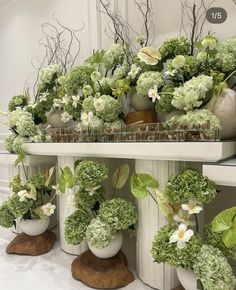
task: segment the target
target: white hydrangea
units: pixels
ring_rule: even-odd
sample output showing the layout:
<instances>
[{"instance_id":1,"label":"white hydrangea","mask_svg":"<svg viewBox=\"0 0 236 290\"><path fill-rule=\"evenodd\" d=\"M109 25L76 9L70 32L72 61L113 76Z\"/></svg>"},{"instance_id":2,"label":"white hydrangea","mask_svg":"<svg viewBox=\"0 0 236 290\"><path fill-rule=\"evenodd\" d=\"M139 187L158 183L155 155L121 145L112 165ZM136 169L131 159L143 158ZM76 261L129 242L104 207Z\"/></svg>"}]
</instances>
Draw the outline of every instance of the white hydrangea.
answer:
<instances>
[{"instance_id":1,"label":"white hydrangea","mask_svg":"<svg viewBox=\"0 0 236 290\"><path fill-rule=\"evenodd\" d=\"M60 74L61 70L61 68L59 64L52 64L45 68L42 68L39 73L39 79L41 83L44 83L49 84L52 80L53 76L56 74Z\"/></svg>"}]
</instances>

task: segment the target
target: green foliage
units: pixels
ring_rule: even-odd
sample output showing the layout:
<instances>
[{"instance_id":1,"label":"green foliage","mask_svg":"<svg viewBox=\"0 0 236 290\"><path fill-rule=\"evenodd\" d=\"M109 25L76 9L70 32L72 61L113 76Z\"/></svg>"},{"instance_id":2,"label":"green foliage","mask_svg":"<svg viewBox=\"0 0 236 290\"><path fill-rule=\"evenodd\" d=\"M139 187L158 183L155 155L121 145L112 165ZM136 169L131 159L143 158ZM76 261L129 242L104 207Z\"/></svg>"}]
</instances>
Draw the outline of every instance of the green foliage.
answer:
<instances>
[{"instance_id":1,"label":"green foliage","mask_svg":"<svg viewBox=\"0 0 236 290\"><path fill-rule=\"evenodd\" d=\"M202 283L204 289L211 290L234 290L236 285L236 280L230 265L227 260L223 255L220 250L209 245L203 245L198 255L197 256L193 266L194 271L197 277Z\"/></svg>"},{"instance_id":2,"label":"green foliage","mask_svg":"<svg viewBox=\"0 0 236 290\"><path fill-rule=\"evenodd\" d=\"M121 189L125 184L129 176L130 168L128 164L124 164L122 165L116 169L117 170L113 173L112 180L112 186L117 189Z\"/></svg>"},{"instance_id":3,"label":"green foliage","mask_svg":"<svg viewBox=\"0 0 236 290\"><path fill-rule=\"evenodd\" d=\"M232 207L221 212L213 219L212 224L212 230L215 232L222 232L222 239L225 246L228 247L236 246L236 207Z\"/></svg>"},{"instance_id":4,"label":"green foliage","mask_svg":"<svg viewBox=\"0 0 236 290\"><path fill-rule=\"evenodd\" d=\"M21 179L19 175L20 174L16 175L15 175L10 183L11 190L15 193L16 193L24 189L24 187L21 182Z\"/></svg>"},{"instance_id":5,"label":"green foliage","mask_svg":"<svg viewBox=\"0 0 236 290\"><path fill-rule=\"evenodd\" d=\"M159 231L155 236L152 244L152 248L151 252L155 262L162 263L167 263L176 268L181 267L187 270L192 269L193 265L198 254L201 248L201 241L200 237L196 234L193 235L190 240L183 249L179 249L176 244L170 243L170 238L173 233L177 230L177 226L173 225L167 225L162 227Z\"/></svg>"},{"instance_id":6,"label":"green foliage","mask_svg":"<svg viewBox=\"0 0 236 290\"><path fill-rule=\"evenodd\" d=\"M188 39L184 37L180 37L176 38L172 38L163 42L159 50L162 56L162 60L164 58L173 58L178 55L188 55L190 50L190 44L191 46L189 39Z\"/></svg>"},{"instance_id":7,"label":"green foliage","mask_svg":"<svg viewBox=\"0 0 236 290\"><path fill-rule=\"evenodd\" d=\"M85 212L81 210L76 210L73 214L66 218L65 223L65 237L66 241L70 244L76 245L80 243L85 239L86 233L87 228L91 221L91 219L89 215Z\"/></svg>"},{"instance_id":8,"label":"green foliage","mask_svg":"<svg viewBox=\"0 0 236 290\"><path fill-rule=\"evenodd\" d=\"M96 248L101 249L109 245L113 240L117 238L117 232L113 230L111 226L107 223L103 221L98 217L94 219L93 218L87 229L86 234L86 238L90 245Z\"/></svg>"},{"instance_id":9,"label":"green foliage","mask_svg":"<svg viewBox=\"0 0 236 290\"><path fill-rule=\"evenodd\" d=\"M18 95L13 97L12 98L9 103L8 105L8 109L10 112L14 111L17 107L21 107L22 108L26 106L28 102L28 100L26 96L22 95Z\"/></svg>"},{"instance_id":10,"label":"green foliage","mask_svg":"<svg viewBox=\"0 0 236 290\"><path fill-rule=\"evenodd\" d=\"M103 180L107 178L108 170L104 164L99 162L84 160L86 161L80 161L76 167L74 176L75 182L75 184L79 185L80 187L88 189L89 188L93 189L92 188L100 184Z\"/></svg>"},{"instance_id":11,"label":"green foliage","mask_svg":"<svg viewBox=\"0 0 236 290\"><path fill-rule=\"evenodd\" d=\"M202 204L207 204L214 199L217 193L213 182L208 179L207 177L202 175L199 170L193 169L184 169L179 174L170 177L164 189L165 192L170 201L175 204L180 205L191 200L195 200Z\"/></svg>"},{"instance_id":12,"label":"green foliage","mask_svg":"<svg viewBox=\"0 0 236 290\"><path fill-rule=\"evenodd\" d=\"M147 197L149 193L148 188L157 189L159 186L159 184L157 180L156 180L148 174L142 173L137 173L139 174L134 173L131 178L131 191L133 195L137 198L143 198Z\"/></svg>"},{"instance_id":13,"label":"green foliage","mask_svg":"<svg viewBox=\"0 0 236 290\"><path fill-rule=\"evenodd\" d=\"M9 211L13 214L15 218L20 218L22 217L32 208L33 204L33 200L31 199L26 199L25 201L21 201L19 200L19 196L16 194L14 194L8 201L8 205Z\"/></svg>"},{"instance_id":14,"label":"green foliage","mask_svg":"<svg viewBox=\"0 0 236 290\"><path fill-rule=\"evenodd\" d=\"M206 243L213 246L217 248L223 253L225 257L229 258L236 259L236 244L230 247L226 247L222 240L223 236L223 233L221 232L213 232L211 223L205 226L205 233Z\"/></svg>"},{"instance_id":15,"label":"green foliage","mask_svg":"<svg viewBox=\"0 0 236 290\"><path fill-rule=\"evenodd\" d=\"M74 184L74 179L73 174L70 168L69 167L65 167L62 171L62 172L59 178L59 187L60 191L64 193L66 189L68 189L73 188Z\"/></svg>"},{"instance_id":16,"label":"green foliage","mask_svg":"<svg viewBox=\"0 0 236 290\"><path fill-rule=\"evenodd\" d=\"M135 207L129 202L123 199L119 198L114 198L114 199L103 202L100 207L99 213L99 217L104 221L111 225L112 228L117 231L126 229L135 223L137 219L137 213Z\"/></svg>"},{"instance_id":17,"label":"green foliage","mask_svg":"<svg viewBox=\"0 0 236 290\"><path fill-rule=\"evenodd\" d=\"M7 202L4 202L4 203L0 205L0 225L1 227L10 228L14 225L15 218L14 216L9 209L9 206Z\"/></svg>"},{"instance_id":18,"label":"green foliage","mask_svg":"<svg viewBox=\"0 0 236 290\"><path fill-rule=\"evenodd\" d=\"M137 87L136 85L137 94L141 96L146 96L148 93L149 89L153 89L155 85L157 88L161 88L164 84L164 81L160 72L147 71L149 72L145 72L140 75L137 81Z\"/></svg>"},{"instance_id":19,"label":"green foliage","mask_svg":"<svg viewBox=\"0 0 236 290\"><path fill-rule=\"evenodd\" d=\"M41 190L45 188L45 184L46 180L45 176L41 174L36 174L34 175L29 179L29 183L35 187L36 189Z\"/></svg>"}]
</instances>

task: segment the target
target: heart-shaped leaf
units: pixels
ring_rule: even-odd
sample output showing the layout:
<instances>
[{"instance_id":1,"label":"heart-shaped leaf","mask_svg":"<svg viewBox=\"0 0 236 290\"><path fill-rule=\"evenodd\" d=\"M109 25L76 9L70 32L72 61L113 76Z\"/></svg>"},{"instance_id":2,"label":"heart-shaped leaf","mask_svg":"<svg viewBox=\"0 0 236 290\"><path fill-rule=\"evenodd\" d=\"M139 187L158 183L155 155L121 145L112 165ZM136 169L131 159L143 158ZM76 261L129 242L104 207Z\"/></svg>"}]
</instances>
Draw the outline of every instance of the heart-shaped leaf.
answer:
<instances>
[{"instance_id":1,"label":"heart-shaped leaf","mask_svg":"<svg viewBox=\"0 0 236 290\"><path fill-rule=\"evenodd\" d=\"M223 234L223 235L222 239L226 247L231 247L235 245L236 245L236 222L230 229L225 231Z\"/></svg>"},{"instance_id":2,"label":"heart-shaped leaf","mask_svg":"<svg viewBox=\"0 0 236 290\"><path fill-rule=\"evenodd\" d=\"M45 186L48 187L51 181L51 179L55 169L55 167L52 167L51 169L50 167L47 178L45 182Z\"/></svg>"},{"instance_id":3,"label":"heart-shaped leaf","mask_svg":"<svg viewBox=\"0 0 236 290\"><path fill-rule=\"evenodd\" d=\"M213 219L212 224L212 230L215 232L222 232L227 230L231 228L232 226L233 220L236 215L236 207L232 207L232 208L227 209L221 212Z\"/></svg>"},{"instance_id":4,"label":"heart-shaped leaf","mask_svg":"<svg viewBox=\"0 0 236 290\"><path fill-rule=\"evenodd\" d=\"M159 185L158 181L148 174L142 173L137 173L139 174L134 173L131 178L131 191L133 195L137 198L144 198L148 196L149 192L148 193L148 188L156 189L160 186Z\"/></svg>"},{"instance_id":5,"label":"heart-shaped leaf","mask_svg":"<svg viewBox=\"0 0 236 290\"><path fill-rule=\"evenodd\" d=\"M121 189L125 184L129 176L130 168L128 164L124 164L122 165L116 169L117 170L113 173L112 180L112 186L117 189Z\"/></svg>"},{"instance_id":6,"label":"heart-shaped leaf","mask_svg":"<svg viewBox=\"0 0 236 290\"><path fill-rule=\"evenodd\" d=\"M60 191L64 193L66 189L73 188L74 184L74 181L73 174L70 168L69 167L65 167L62 171L62 172L59 179L59 187Z\"/></svg>"}]
</instances>

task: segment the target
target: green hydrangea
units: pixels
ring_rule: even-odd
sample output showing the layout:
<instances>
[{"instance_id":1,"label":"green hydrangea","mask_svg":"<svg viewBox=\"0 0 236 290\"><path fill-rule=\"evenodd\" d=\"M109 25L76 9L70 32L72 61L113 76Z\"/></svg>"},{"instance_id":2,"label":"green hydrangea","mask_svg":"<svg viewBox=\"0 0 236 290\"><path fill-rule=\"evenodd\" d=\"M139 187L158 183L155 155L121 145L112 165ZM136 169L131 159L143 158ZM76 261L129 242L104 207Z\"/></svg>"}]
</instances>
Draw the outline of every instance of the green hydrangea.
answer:
<instances>
[{"instance_id":1,"label":"green hydrangea","mask_svg":"<svg viewBox=\"0 0 236 290\"><path fill-rule=\"evenodd\" d=\"M155 106L156 112L165 113L169 113L171 112L175 109L173 105L172 104L174 88L173 86L164 86L161 91L160 98L155 104Z\"/></svg>"},{"instance_id":2,"label":"green hydrangea","mask_svg":"<svg viewBox=\"0 0 236 290\"><path fill-rule=\"evenodd\" d=\"M184 37L179 37L177 38L172 38L163 42L159 50L162 56L162 58L173 58L178 55L188 55L189 53L191 44L189 39Z\"/></svg>"},{"instance_id":3,"label":"green hydrangea","mask_svg":"<svg viewBox=\"0 0 236 290\"><path fill-rule=\"evenodd\" d=\"M84 65L86 66L81 66L73 68L66 76L65 87L67 93L72 96L78 94L80 88L81 88L86 84L90 84L90 77L94 69L92 66L88 66Z\"/></svg>"},{"instance_id":4,"label":"green hydrangea","mask_svg":"<svg viewBox=\"0 0 236 290\"><path fill-rule=\"evenodd\" d=\"M197 277L201 282L204 289L211 290L234 290L236 286L236 280L234 275L232 269L227 260L221 252L220 250L210 245L203 245L197 257L193 266L194 271Z\"/></svg>"},{"instance_id":5,"label":"green hydrangea","mask_svg":"<svg viewBox=\"0 0 236 290\"><path fill-rule=\"evenodd\" d=\"M135 207L129 202L123 199L119 198L114 198L114 199L103 202L100 207L99 213L99 217L104 221L111 225L112 228L117 231L126 229L135 223L137 219L137 213Z\"/></svg>"},{"instance_id":6,"label":"green hydrangea","mask_svg":"<svg viewBox=\"0 0 236 290\"><path fill-rule=\"evenodd\" d=\"M93 104L94 102L94 98L93 96L90 96L86 97L83 101L82 106L82 110L87 113L89 112L93 112L95 115L95 109Z\"/></svg>"},{"instance_id":7,"label":"green hydrangea","mask_svg":"<svg viewBox=\"0 0 236 290\"><path fill-rule=\"evenodd\" d=\"M197 74L198 73L199 65L197 58L194 56L186 56L186 60L185 64L181 70L181 71L183 74L183 75L192 77L193 76Z\"/></svg>"},{"instance_id":8,"label":"green hydrangea","mask_svg":"<svg viewBox=\"0 0 236 290\"><path fill-rule=\"evenodd\" d=\"M124 52L124 48L121 44L117 43L114 43L110 45L110 46L105 52L103 56L103 62L106 69L106 70L110 70L111 69L118 63L120 58L123 56Z\"/></svg>"},{"instance_id":9,"label":"green hydrangea","mask_svg":"<svg viewBox=\"0 0 236 290\"><path fill-rule=\"evenodd\" d=\"M87 213L80 210L76 210L73 214L66 218L65 223L65 238L69 245L70 244L76 245L80 243L85 239L86 233L87 228L91 221L90 217Z\"/></svg>"},{"instance_id":10,"label":"green hydrangea","mask_svg":"<svg viewBox=\"0 0 236 290\"><path fill-rule=\"evenodd\" d=\"M184 83L184 85L177 88L175 88L174 95L172 102L172 105L176 108L181 110L188 111L195 109L193 108L198 108L209 101L209 95L207 94L212 88L213 90L213 81L212 77L203 75L201 75L197 77L194 77L190 80Z\"/></svg>"},{"instance_id":11,"label":"green hydrangea","mask_svg":"<svg viewBox=\"0 0 236 290\"><path fill-rule=\"evenodd\" d=\"M86 234L86 238L91 246L92 246L96 248L101 249L109 245L113 240L117 238L117 232L113 230L111 226L107 223L103 221L98 217L94 219L93 219L90 224L87 228Z\"/></svg>"},{"instance_id":12,"label":"green hydrangea","mask_svg":"<svg viewBox=\"0 0 236 290\"><path fill-rule=\"evenodd\" d=\"M20 175L18 174L19 175L15 175L10 183L10 187L12 191L12 192L16 193L24 189L24 186L22 185Z\"/></svg>"},{"instance_id":13,"label":"green hydrangea","mask_svg":"<svg viewBox=\"0 0 236 290\"><path fill-rule=\"evenodd\" d=\"M4 141L4 143L5 149L11 153L14 153L13 145L14 141L17 136L18 135L12 134L8 136Z\"/></svg>"},{"instance_id":14,"label":"green hydrangea","mask_svg":"<svg viewBox=\"0 0 236 290\"><path fill-rule=\"evenodd\" d=\"M207 177L202 175L201 172L196 169L184 169L178 174L170 177L164 189L165 193L171 202L179 205L189 201L190 200L195 200L202 204L207 204L214 199L217 193L214 183L207 178Z\"/></svg>"},{"instance_id":15,"label":"green hydrangea","mask_svg":"<svg viewBox=\"0 0 236 290\"><path fill-rule=\"evenodd\" d=\"M77 208L82 208L86 210L92 210L96 204L96 203L101 204L104 200L103 196L104 190L103 188L98 188L93 195L89 195L89 192L81 189L75 193L74 198L74 206Z\"/></svg>"},{"instance_id":16,"label":"green hydrangea","mask_svg":"<svg viewBox=\"0 0 236 290\"><path fill-rule=\"evenodd\" d=\"M204 109L200 110L196 110L187 112L185 115L174 117L167 122L171 125L173 125L178 129L188 129L190 130L194 128L201 128L205 126L209 129L209 131L221 130L220 120L209 110L207 109Z\"/></svg>"},{"instance_id":17,"label":"green hydrangea","mask_svg":"<svg viewBox=\"0 0 236 290\"><path fill-rule=\"evenodd\" d=\"M179 249L176 244L170 243L170 238L173 233L178 229L176 225L166 225L159 230L159 232L155 236L153 241L151 250L152 256L157 263L167 263L172 266L177 268L181 267L187 270L192 269L193 265L198 254L201 248L201 241L200 237L196 234L194 234L183 249Z\"/></svg>"},{"instance_id":18,"label":"green hydrangea","mask_svg":"<svg viewBox=\"0 0 236 290\"><path fill-rule=\"evenodd\" d=\"M216 54L216 59L218 68L222 70L224 72L229 72L234 70L236 66L236 61L235 54L222 50Z\"/></svg>"},{"instance_id":19,"label":"green hydrangea","mask_svg":"<svg viewBox=\"0 0 236 290\"><path fill-rule=\"evenodd\" d=\"M12 98L9 103L8 105L8 109L11 113L13 111L18 107L24 108L28 103L28 98L23 95L19 95L12 97Z\"/></svg>"},{"instance_id":20,"label":"green hydrangea","mask_svg":"<svg viewBox=\"0 0 236 290\"><path fill-rule=\"evenodd\" d=\"M84 161L80 161L76 167L74 176L75 182L78 185L83 188L87 189L91 188L91 189L100 184L103 180L107 178L108 170L106 166L102 163L97 162L93 161L85 160Z\"/></svg>"},{"instance_id":21,"label":"green hydrangea","mask_svg":"<svg viewBox=\"0 0 236 290\"><path fill-rule=\"evenodd\" d=\"M31 208L33 205L33 200L31 199L25 199L25 201L21 201L19 200L19 196L16 194L14 194L8 201L8 203L9 211L13 214L15 218L20 218L24 216Z\"/></svg>"},{"instance_id":22,"label":"green hydrangea","mask_svg":"<svg viewBox=\"0 0 236 290\"><path fill-rule=\"evenodd\" d=\"M94 98L94 100L93 105L95 109L95 113L97 117L101 119L105 122L112 122L117 120L119 116L122 112L122 108L121 101L116 99L115 99L109 95L103 95L98 98ZM102 101L102 106L97 106L97 103L101 103Z\"/></svg>"},{"instance_id":23,"label":"green hydrangea","mask_svg":"<svg viewBox=\"0 0 236 290\"><path fill-rule=\"evenodd\" d=\"M24 140L21 136L17 136L14 140L13 142L13 146L12 149L13 147L13 152L17 154L21 154L23 151L22 147Z\"/></svg>"},{"instance_id":24,"label":"green hydrangea","mask_svg":"<svg viewBox=\"0 0 236 290\"><path fill-rule=\"evenodd\" d=\"M128 65L125 64L121 65L117 66L117 67L114 71L113 76L112 74L113 79L118 80L123 78L126 77L127 73L129 72L129 68Z\"/></svg>"},{"instance_id":25,"label":"green hydrangea","mask_svg":"<svg viewBox=\"0 0 236 290\"><path fill-rule=\"evenodd\" d=\"M226 247L223 242L222 239L223 233L217 232L213 232L212 229L211 224L209 224L205 226L205 233L206 243L213 246L217 248L223 253L225 257L229 258L236 259L236 245L232 247Z\"/></svg>"},{"instance_id":26,"label":"green hydrangea","mask_svg":"<svg viewBox=\"0 0 236 290\"><path fill-rule=\"evenodd\" d=\"M10 228L14 225L15 218L14 216L9 209L8 203L6 202L4 202L4 203L0 205L0 225L1 227Z\"/></svg>"},{"instance_id":27,"label":"green hydrangea","mask_svg":"<svg viewBox=\"0 0 236 290\"><path fill-rule=\"evenodd\" d=\"M116 84L116 80L114 78L108 77L103 77L102 79L94 83L94 88L95 92L101 92L99 93L109 95L111 94L113 89L114 89Z\"/></svg>"},{"instance_id":28,"label":"green hydrangea","mask_svg":"<svg viewBox=\"0 0 236 290\"><path fill-rule=\"evenodd\" d=\"M41 190L45 188L45 184L46 180L45 176L41 174L36 174L34 175L29 179L29 183L35 187L36 189Z\"/></svg>"},{"instance_id":29,"label":"green hydrangea","mask_svg":"<svg viewBox=\"0 0 236 290\"><path fill-rule=\"evenodd\" d=\"M53 79L54 78L60 75L61 71L61 69L60 65L56 64L52 64L47 67L43 68L39 71L39 80L41 84L50 84Z\"/></svg>"},{"instance_id":30,"label":"green hydrangea","mask_svg":"<svg viewBox=\"0 0 236 290\"><path fill-rule=\"evenodd\" d=\"M145 72L140 75L137 81L137 84L136 88L138 95L143 96L147 95L150 88L151 90L155 85L158 88L162 87L164 84L164 82L162 76L160 72L148 71L149 72Z\"/></svg>"}]
</instances>

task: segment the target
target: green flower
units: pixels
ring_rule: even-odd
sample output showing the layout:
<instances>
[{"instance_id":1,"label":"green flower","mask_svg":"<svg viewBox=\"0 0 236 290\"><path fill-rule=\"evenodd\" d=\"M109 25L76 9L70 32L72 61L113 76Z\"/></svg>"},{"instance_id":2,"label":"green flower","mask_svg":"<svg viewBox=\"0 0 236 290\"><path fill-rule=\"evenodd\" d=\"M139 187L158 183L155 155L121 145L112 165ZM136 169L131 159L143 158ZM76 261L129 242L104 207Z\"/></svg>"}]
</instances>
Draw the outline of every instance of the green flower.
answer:
<instances>
[{"instance_id":1,"label":"green flower","mask_svg":"<svg viewBox=\"0 0 236 290\"><path fill-rule=\"evenodd\" d=\"M13 147L13 152L17 154L21 154L23 151L22 147L24 140L22 137L18 136L14 139L13 144L13 145L12 149Z\"/></svg>"},{"instance_id":2,"label":"green flower","mask_svg":"<svg viewBox=\"0 0 236 290\"><path fill-rule=\"evenodd\" d=\"M172 266L177 268L181 267L187 270L192 269L193 265L198 254L201 248L201 241L200 237L196 234L194 234L183 249L177 248L176 244L170 243L170 238L174 232L179 228L174 225L166 225L159 230L159 231L155 236L153 241L151 250L152 256L157 263L167 263Z\"/></svg>"},{"instance_id":3,"label":"green flower","mask_svg":"<svg viewBox=\"0 0 236 290\"><path fill-rule=\"evenodd\" d=\"M92 95L93 91L92 87L89 85L85 85L82 90L83 93L85 97L91 95Z\"/></svg>"},{"instance_id":4,"label":"green flower","mask_svg":"<svg viewBox=\"0 0 236 290\"><path fill-rule=\"evenodd\" d=\"M46 180L45 176L41 174L36 174L32 176L29 180L29 184L33 185L36 189L41 190L45 188L45 184Z\"/></svg>"},{"instance_id":5,"label":"green flower","mask_svg":"<svg viewBox=\"0 0 236 290\"><path fill-rule=\"evenodd\" d=\"M201 46L202 44L203 49L215 50L217 48L218 40L216 37L210 36L208 36L201 41Z\"/></svg>"},{"instance_id":6,"label":"green flower","mask_svg":"<svg viewBox=\"0 0 236 290\"><path fill-rule=\"evenodd\" d=\"M175 69L179 69L181 68L185 65L186 61L186 60L185 56L181 55L177 55L172 61L172 65Z\"/></svg>"},{"instance_id":7,"label":"green flower","mask_svg":"<svg viewBox=\"0 0 236 290\"><path fill-rule=\"evenodd\" d=\"M101 73L97 71L95 71L91 74L91 78L92 82L95 82L101 79Z\"/></svg>"},{"instance_id":8,"label":"green flower","mask_svg":"<svg viewBox=\"0 0 236 290\"><path fill-rule=\"evenodd\" d=\"M201 63L202 63L206 62L207 56L207 52L203 51L202 51L198 53L196 59L197 57L197 60Z\"/></svg>"},{"instance_id":9,"label":"green flower","mask_svg":"<svg viewBox=\"0 0 236 290\"><path fill-rule=\"evenodd\" d=\"M28 103L28 98L23 95L16 95L18 96L14 96L10 101L8 105L8 109L11 113L13 111L18 107L24 108Z\"/></svg>"},{"instance_id":10,"label":"green flower","mask_svg":"<svg viewBox=\"0 0 236 290\"><path fill-rule=\"evenodd\" d=\"M106 51L103 56L103 62L106 69L107 70L109 70L113 68L119 61L122 56L123 56L124 52L124 48L122 45L117 43L114 43L110 45L110 46Z\"/></svg>"},{"instance_id":11,"label":"green flower","mask_svg":"<svg viewBox=\"0 0 236 290\"><path fill-rule=\"evenodd\" d=\"M112 228L117 231L126 229L135 223L137 219L137 213L135 207L129 202L123 199L119 198L114 198L116 199L109 200L102 203L100 207L99 213L99 217L104 221L111 225Z\"/></svg>"},{"instance_id":12,"label":"green flower","mask_svg":"<svg viewBox=\"0 0 236 290\"><path fill-rule=\"evenodd\" d=\"M65 238L69 245L70 244L77 245L83 241L85 239L86 233L87 228L91 221L90 217L87 213L80 210L76 210L73 214L66 218L65 223Z\"/></svg>"},{"instance_id":13,"label":"green flower","mask_svg":"<svg viewBox=\"0 0 236 290\"><path fill-rule=\"evenodd\" d=\"M0 205L0 225L1 227L10 228L14 225L15 218L14 216L9 209L8 203L6 202L4 202L4 203Z\"/></svg>"},{"instance_id":14,"label":"green flower","mask_svg":"<svg viewBox=\"0 0 236 290\"><path fill-rule=\"evenodd\" d=\"M164 41L160 48L160 52L162 56L162 58L173 58L178 55L188 55L190 50L190 46L191 46L189 39L188 39L184 37L179 37L177 38L172 38L168 40Z\"/></svg>"},{"instance_id":15,"label":"green flower","mask_svg":"<svg viewBox=\"0 0 236 290\"><path fill-rule=\"evenodd\" d=\"M92 210L96 204L100 205L104 200L103 196L104 190L103 188L98 188L91 196L88 191L80 189L74 196L74 206L77 208L82 208L86 210Z\"/></svg>"},{"instance_id":16,"label":"green flower","mask_svg":"<svg viewBox=\"0 0 236 290\"><path fill-rule=\"evenodd\" d=\"M17 136L18 135L12 134L8 136L4 141L4 143L5 149L11 153L14 153L13 145L14 141Z\"/></svg>"},{"instance_id":17,"label":"green flower","mask_svg":"<svg viewBox=\"0 0 236 290\"><path fill-rule=\"evenodd\" d=\"M102 79L94 83L94 89L95 91L100 93L101 94L106 94L108 95L112 93L112 89L114 89L116 84L116 80L113 78L107 77L103 77Z\"/></svg>"},{"instance_id":18,"label":"green flower","mask_svg":"<svg viewBox=\"0 0 236 290\"><path fill-rule=\"evenodd\" d=\"M15 218L21 218L30 210L33 205L33 200L31 199L25 199L24 201L20 201L19 198L19 196L15 193L8 201L8 205L9 211L13 214Z\"/></svg>"},{"instance_id":19,"label":"green flower","mask_svg":"<svg viewBox=\"0 0 236 290\"><path fill-rule=\"evenodd\" d=\"M39 79L40 83L45 84L50 84L53 79L54 78L61 74L61 69L60 65L56 64L52 64L45 68L42 68L39 72Z\"/></svg>"},{"instance_id":20,"label":"green flower","mask_svg":"<svg viewBox=\"0 0 236 290\"><path fill-rule=\"evenodd\" d=\"M13 192L16 193L24 189L24 187L21 182L21 178L20 178L19 174L15 176L14 176L11 182L10 183L10 187Z\"/></svg>"},{"instance_id":21,"label":"green flower","mask_svg":"<svg viewBox=\"0 0 236 290\"><path fill-rule=\"evenodd\" d=\"M117 238L117 232L113 230L111 226L107 223L103 221L98 217L94 219L93 218L90 224L87 228L86 234L86 238L91 246L95 247L96 248L101 249L109 245L113 240Z\"/></svg>"},{"instance_id":22,"label":"green flower","mask_svg":"<svg viewBox=\"0 0 236 290\"><path fill-rule=\"evenodd\" d=\"M157 86L157 88L163 87L164 83L161 73L152 71L147 71L149 72L145 72L140 75L137 81L137 85L136 88L138 95L142 96L146 96L148 93L149 89L151 89L155 87L153 86Z\"/></svg>"},{"instance_id":23,"label":"green flower","mask_svg":"<svg viewBox=\"0 0 236 290\"><path fill-rule=\"evenodd\" d=\"M129 71L129 67L126 65L119 65L115 70L112 76L114 78L112 79L118 80L123 78L126 77L126 76Z\"/></svg>"},{"instance_id":24,"label":"green flower","mask_svg":"<svg viewBox=\"0 0 236 290\"><path fill-rule=\"evenodd\" d=\"M169 178L164 190L169 199L172 203L180 205L191 200L197 201L202 204L207 204L214 199L217 193L213 182L209 180L206 176L204 176L196 169L184 169L178 174Z\"/></svg>"},{"instance_id":25,"label":"green flower","mask_svg":"<svg viewBox=\"0 0 236 290\"><path fill-rule=\"evenodd\" d=\"M175 109L172 104L174 88L173 86L164 86L161 91L160 97L159 101L155 103L155 108L157 112L164 113L169 113L173 111Z\"/></svg>"},{"instance_id":26,"label":"green flower","mask_svg":"<svg viewBox=\"0 0 236 290\"><path fill-rule=\"evenodd\" d=\"M234 290L236 285L236 280L231 267L227 261L227 260L223 255L220 250L210 245L203 245L201 249L194 262L193 268L195 273L197 277L201 282L203 289L212 290Z\"/></svg>"},{"instance_id":27,"label":"green flower","mask_svg":"<svg viewBox=\"0 0 236 290\"><path fill-rule=\"evenodd\" d=\"M100 184L103 180L107 178L108 170L104 164L99 162L84 160L85 161L80 161L76 167L74 176L75 180L75 183L81 187L87 189L92 188Z\"/></svg>"}]
</instances>

